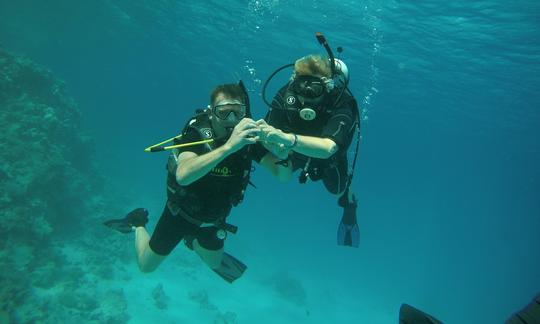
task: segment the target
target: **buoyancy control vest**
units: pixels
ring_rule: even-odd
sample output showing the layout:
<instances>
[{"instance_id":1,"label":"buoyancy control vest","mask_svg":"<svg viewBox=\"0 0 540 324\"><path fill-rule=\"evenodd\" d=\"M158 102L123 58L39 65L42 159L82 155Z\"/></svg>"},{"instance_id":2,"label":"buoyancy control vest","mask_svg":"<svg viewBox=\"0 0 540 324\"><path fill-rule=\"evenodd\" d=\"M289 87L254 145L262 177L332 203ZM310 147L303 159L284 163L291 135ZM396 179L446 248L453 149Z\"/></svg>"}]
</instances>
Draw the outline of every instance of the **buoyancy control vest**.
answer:
<instances>
[{"instance_id":1,"label":"buoyancy control vest","mask_svg":"<svg viewBox=\"0 0 540 324\"><path fill-rule=\"evenodd\" d=\"M175 159L180 151L173 151L169 157L167 168L168 172L167 181L167 192L169 203L173 204L191 217L204 222L213 222L225 218L233 207L239 204L243 199L246 188L248 184L252 165L252 159L250 155L250 145L227 157L208 173L191 184L184 186L179 185L175 176L177 164ZM210 139L214 140L209 143L199 145L192 150L199 155L205 154L222 145L224 141L215 137L209 118L209 112L205 110L199 113L186 124L182 133L182 137L178 143Z\"/></svg>"}]
</instances>

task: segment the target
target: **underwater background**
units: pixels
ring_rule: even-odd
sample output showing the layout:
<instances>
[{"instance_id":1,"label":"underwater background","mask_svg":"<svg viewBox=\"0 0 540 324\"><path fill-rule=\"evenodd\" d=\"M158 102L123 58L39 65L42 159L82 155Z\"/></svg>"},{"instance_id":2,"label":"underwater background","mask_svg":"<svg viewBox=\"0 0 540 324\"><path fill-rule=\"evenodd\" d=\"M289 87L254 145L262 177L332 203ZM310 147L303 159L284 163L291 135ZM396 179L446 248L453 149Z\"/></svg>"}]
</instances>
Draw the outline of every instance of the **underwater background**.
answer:
<instances>
[{"instance_id":1,"label":"underwater background","mask_svg":"<svg viewBox=\"0 0 540 324\"><path fill-rule=\"evenodd\" d=\"M501 323L528 303L540 289L540 1L326 1L280 0L216 1L116 0L70 1L0 0L0 248L0 323L397 323L399 306L406 302L448 323ZM132 234L120 235L102 225L103 220L122 217L136 206L149 208L152 231L165 203L165 153L143 153L145 147L178 134L195 109L207 106L210 90L216 85L244 80L249 89L254 117L263 118L267 110L260 95L263 82L277 68L310 53L326 54L313 35L323 32L333 48L341 45L351 78L349 87L362 107L362 139L354 180L361 236L359 249L336 246L336 230L342 211L320 183L278 183L258 167L251 178L258 188L250 187L243 203L234 209L229 221L241 229L227 240L226 249L249 266L243 277L231 285L219 278L181 243L154 274L140 274L136 266ZM283 71L270 83L266 96L271 97L290 75Z\"/></svg>"}]
</instances>

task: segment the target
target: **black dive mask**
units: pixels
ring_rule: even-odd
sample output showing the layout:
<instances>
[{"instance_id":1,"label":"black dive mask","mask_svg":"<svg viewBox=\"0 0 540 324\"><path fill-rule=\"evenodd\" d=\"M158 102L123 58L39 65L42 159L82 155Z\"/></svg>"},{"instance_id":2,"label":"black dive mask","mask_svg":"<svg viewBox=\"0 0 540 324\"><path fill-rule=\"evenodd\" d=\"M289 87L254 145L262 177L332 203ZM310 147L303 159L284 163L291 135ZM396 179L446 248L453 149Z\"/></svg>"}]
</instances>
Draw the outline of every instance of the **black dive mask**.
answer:
<instances>
[{"instance_id":1,"label":"black dive mask","mask_svg":"<svg viewBox=\"0 0 540 324\"><path fill-rule=\"evenodd\" d=\"M235 101L230 103L228 102L216 105L212 109L213 114L218 118L222 120L227 120L232 112L236 117L236 119L240 120L246 116L246 105L239 103Z\"/></svg>"},{"instance_id":2,"label":"black dive mask","mask_svg":"<svg viewBox=\"0 0 540 324\"><path fill-rule=\"evenodd\" d=\"M322 96L326 93L326 85L324 80L318 77L309 75L296 75L294 79L291 84L290 89L298 95L307 99L313 99L318 98Z\"/></svg>"}]
</instances>

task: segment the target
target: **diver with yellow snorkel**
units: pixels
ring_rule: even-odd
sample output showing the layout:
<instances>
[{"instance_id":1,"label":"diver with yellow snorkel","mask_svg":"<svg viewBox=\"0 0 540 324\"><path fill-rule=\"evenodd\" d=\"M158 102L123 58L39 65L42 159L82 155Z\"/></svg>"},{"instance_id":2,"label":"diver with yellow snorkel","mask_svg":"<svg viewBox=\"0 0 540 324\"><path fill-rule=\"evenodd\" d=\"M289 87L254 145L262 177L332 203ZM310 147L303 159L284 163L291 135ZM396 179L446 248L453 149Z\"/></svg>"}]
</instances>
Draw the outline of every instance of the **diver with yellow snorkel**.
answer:
<instances>
[{"instance_id":1,"label":"diver with yellow snorkel","mask_svg":"<svg viewBox=\"0 0 540 324\"><path fill-rule=\"evenodd\" d=\"M135 241L138 265L142 272L154 271L183 238L188 247L194 250L206 264L228 282L232 282L241 276L246 268L244 264L232 256L224 252L224 242L228 233L236 233L236 227L226 222L232 208L241 202L248 184L253 160L260 164L281 180L287 181L291 174L291 167L277 163L280 159L257 143L260 139L260 125L263 121L254 121L251 117L248 95L241 80L238 84L226 84L218 86L212 91L208 108L199 112L187 122L181 135L147 148L149 152L171 150L167 165L167 203L152 235L148 234L145 226L148 221L148 211L143 208L136 209L128 214L125 218L107 221L103 224L123 233L135 232ZM175 145L165 147L161 145L173 141Z\"/></svg>"}]
</instances>

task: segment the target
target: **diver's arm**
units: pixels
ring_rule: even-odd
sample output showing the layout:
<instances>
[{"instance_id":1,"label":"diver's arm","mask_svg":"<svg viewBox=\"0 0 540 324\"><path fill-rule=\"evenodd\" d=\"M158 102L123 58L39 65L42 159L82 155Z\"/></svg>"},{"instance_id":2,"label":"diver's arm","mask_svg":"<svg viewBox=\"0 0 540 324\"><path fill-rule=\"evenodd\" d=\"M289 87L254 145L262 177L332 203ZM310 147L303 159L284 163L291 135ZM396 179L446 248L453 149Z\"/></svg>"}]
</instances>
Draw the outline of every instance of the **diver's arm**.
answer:
<instances>
[{"instance_id":1,"label":"diver's arm","mask_svg":"<svg viewBox=\"0 0 540 324\"><path fill-rule=\"evenodd\" d=\"M271 133L271 135L267 135L267 139L286 149L291 150L310 157L321 159L328 159L338 150L338 146L332 139L301 135L297 135L290 133L285 133L279 129L275 129Z\"/></svg>"},{"instance_id":2,"label":"diver's arm","mask_svg":"<svg viewBox=\"0 0 540 324\"><path fill-rule=\"evenodd\" d=\"M292 163L289 161L285 161L284 163L280 163L280 161L285 160L277 157L270 152L263 156L259 163L281 182L285 182L289 181L292 177Z\"/></svg>"},{"instance_id":3,"label":"diver's arm","mask_svg":"<svg viewBox=\"0 0 540 324\"><path fill-rule=\"evenodd\" d=\"M224 145L207 153L201 155L188 151L183 152L178 156L177 163L178 161L176 172L176 180L180 185L185 186L190 184L207 174L209 172L229 155L232 153L227 146Z\"/></svg>"},{"instance_id":4,"label":"diver's arm","mask_svg":"<svg viewBox=\"0 0 540 324\"><path fill-rule=\"evenodd\" d=\"M281 157L280 152L275 147L276 145L287 152L291 150L310 157L322 159L326 159L332 156L338 150L338 146L332 139L301 135L297 135L290 133L286 133L281 130L269 125L264 120L260 120L256 122L261 128L261 140L266 148L277 156Z\"/></svg>"},{"instance_id":5,"label":"diver's arm","mask_svg":"<svg viewBox=\"0 0 540 324\"><path fill-rule=\"evenodd\" d=\"M239 150L246 145L253 144L260 138L254 134L258 134L258 129L251 119L245 118L236 125L230 137L225 144L207 153L201 155L188 151L183 152L178 156L177 161L178 165L175 173L178 184L185 186L190 184L199 179L208 173L229 155Z\"/></svg>"},{"instance_id":6,"label":"diver's arm","mask_svg":"<svg viewBox=\"0 0 540 324\"><path fill-rule=\"evenodd\" d=\"M331 157L338 149L338 145L332 140L328 138L322 138L310 136L301 135L297 135L289 133L284 133L285 141L286 142L282 144L286 147L290 147L290 149L301 154L311 157L321 159L327 159Z\"/></svg>"}]
</instances>

